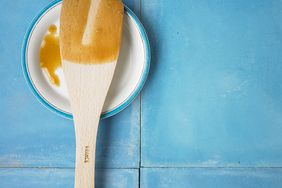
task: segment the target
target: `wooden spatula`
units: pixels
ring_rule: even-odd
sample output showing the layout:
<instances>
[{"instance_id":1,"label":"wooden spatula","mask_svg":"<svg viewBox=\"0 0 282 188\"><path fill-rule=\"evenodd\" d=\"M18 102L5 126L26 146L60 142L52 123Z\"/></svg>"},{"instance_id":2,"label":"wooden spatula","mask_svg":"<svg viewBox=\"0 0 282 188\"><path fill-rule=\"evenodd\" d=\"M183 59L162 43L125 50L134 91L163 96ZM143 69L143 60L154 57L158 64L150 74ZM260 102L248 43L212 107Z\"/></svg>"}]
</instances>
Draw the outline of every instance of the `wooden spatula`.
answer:
<instances>
[{"instance_id":1,"label":"wooden spatula","mask_svg":"<svg viewBox=\"0 0 282 188\"><path fill-rule=\"evenodd\" d=\"M76 136L76 153L75 188L94 188L94 182L95 158L96 142L96 138L100 116L102 109L115 69L120 47L122 30L123 10L123 5L121 0L63 0L60 24L60 43L63 69L70 98L74 120Z\"/></svg>"}]
</instances>

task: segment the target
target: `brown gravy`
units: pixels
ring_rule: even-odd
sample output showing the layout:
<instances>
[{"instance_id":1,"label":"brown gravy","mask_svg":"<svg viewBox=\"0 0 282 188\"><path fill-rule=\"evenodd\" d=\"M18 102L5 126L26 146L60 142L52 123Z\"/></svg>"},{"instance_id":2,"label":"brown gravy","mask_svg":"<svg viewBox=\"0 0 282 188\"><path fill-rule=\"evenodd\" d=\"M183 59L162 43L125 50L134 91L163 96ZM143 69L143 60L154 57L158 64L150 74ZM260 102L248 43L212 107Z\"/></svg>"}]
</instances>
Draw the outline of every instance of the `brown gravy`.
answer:
<instances>
[{"instance_id":1,"label":"brown gravy","mask_svg":"<svg viewBox=\"0 0 282 188\"><path fill-rule=\"evenodd\" d=\"M61 58L60 54L59 37L57 32L57 28L55 25L51 25L48 29L48 31L46 35L45 35L40 48L40 55L39 53L40 61L40 67L46 72L51 83L59 87L60 83L59 77L55 73L58 68L61 67Z\"/></svg>"},{"instance_id":2,"label":"brown gravy","mask_svg":"<svg viewBox=\"0 0 282 188\"><path fill-rule=\"evenodd\" d=\"M124 8L121 0L98 0L94 1L88 0L64 0L63 3L61 15L60 37L62 50L62 55L64 59L73 62L87 64L104 63L117 60L119 52L121 39L123 15ZM88 14L93 16L91 22L90 34L88 38L88 44L86 45L82 42L85 32L88 20ZM90 14L91 6L95 6L96 8L93 14Z\"/></svg>"}]
</instances>

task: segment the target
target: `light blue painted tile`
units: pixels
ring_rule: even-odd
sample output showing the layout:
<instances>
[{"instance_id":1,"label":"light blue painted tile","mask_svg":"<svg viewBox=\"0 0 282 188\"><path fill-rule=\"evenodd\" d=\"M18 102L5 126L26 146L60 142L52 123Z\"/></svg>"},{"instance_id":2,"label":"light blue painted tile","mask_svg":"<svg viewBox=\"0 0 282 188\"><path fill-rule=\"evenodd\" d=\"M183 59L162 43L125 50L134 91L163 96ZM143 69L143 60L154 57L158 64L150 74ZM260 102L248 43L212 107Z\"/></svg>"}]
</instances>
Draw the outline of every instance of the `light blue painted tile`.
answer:
<instances>
[{"instance_id":1,"label":"light blue painted tile","mask_svg":"<svg viewBox=\"0 0 282 188\"><path fill-rule=\"evenodd\" d=\"M74 136L74 129L71 121L58 116L48 110L40 104L31 93L24 79L21 67L21 47L24 35L32 20L50 1L34 1L30 0L13 2L4 0L5 8L1 10L0 15L0 72L1 76L0 83L1 88L0 95L0 167L34 167L38 166L51 167L74 167L74 162L75 145ZM140 102L138 98L134 103L121 113L112 118L102 121L98 135L97 162L97 168L136 168L139 164L139 140L140 124L139 126Z\"/></svg>"},{"instance_id":2,"label":"light blue painted tile","mask_svg":"<svg viewBox=\"0 0 282 188\"><path fill-rule=\"evenodd\" d=\"M141 174L140 178L141 180L140 187L143 188L209 188L278 188L282 187L282 168L276 168L262 169L258 168L250 169L246 168L240 169L231 169L216 168L212 169L206 168L192 169L194 168L188 169L175 168L173 169L166 168L158 169L150 168L141 169Z\"/></svg>"},{"instance_id":3,"label":"light blue painted tile","mask_svg":"<svg viewBox=\"0 0 282 188\"><path fill-rule=\"evenodd\" d=\"M17 169L9 168L7 169L0 169L0 187L7 188L65 188L69 188L74 187L74 169L36 169L38 168L30 169ZM96 170L96 176L95 183L97 188L138 188L138 170L132 169L109 169L107 170Z\"/></svg>"},{"instance_id":4,"label":"light blue painted tile","mask_svg":"<svg viewBox=\"0 0 282 188\"><path fill-rule=\"evenodd\" d=\"M224 1L218 0L210 1L182 0L174 1L142 0L142 19L149 35L152 48L152 67L149 79L142 95L142 166L282 166L282 84L281 80L282 70L282 1L278 0L265 1L251 0Z\"/></svg>"}]
</instances>

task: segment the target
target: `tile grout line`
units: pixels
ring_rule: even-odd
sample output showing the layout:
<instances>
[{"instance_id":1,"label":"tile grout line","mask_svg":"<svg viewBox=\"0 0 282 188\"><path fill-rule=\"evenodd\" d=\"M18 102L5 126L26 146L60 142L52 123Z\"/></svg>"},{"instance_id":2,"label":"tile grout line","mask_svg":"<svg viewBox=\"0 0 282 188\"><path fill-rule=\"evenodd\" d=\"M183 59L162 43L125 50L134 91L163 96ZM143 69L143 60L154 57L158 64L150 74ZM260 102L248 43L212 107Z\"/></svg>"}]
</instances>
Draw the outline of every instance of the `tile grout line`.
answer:
<instances>
[{"instance_id":1,"label":"tile grout line","mask_svg":"<svg viewBox=\"0 0 282 188\"><path fill-rule=\"evenodd\" d=\"M282 169L282 166L278 166L260 167L251 166L239 167L231 167L225 166L227 167L222 166L218 167L180 167L168 167L160 166L156 166L154 167L146 167L128 168L98 168L95 170L131 170L150 169ZM54 169L69 170L73 170L76 168L72 167L18 167L6 166L2 166L1 165L0 170L3 169Z\"/></svg>"},{"instance_id":2,"label":"tile grout line","mask_svg":"<svg viewBox=\"0 0 282 188\"><path fill-rule=\"evenodd\" d=\"M202 167L198 166L197 168L197 166L193 167L178 167L180 166L173 167L157 166L153 167L139 167L142 169L282 169L282 166L270 166L268 167L264 166L266 167L260 166L262 167L256 166L258 167L254 166L236 167L234 166L235 167L228 166L230 167L226 166L212 167Z\"/></svg>"},{"instance_id":3,"label":"tile grout line","mask_svg":"<svg viewBox=\"0 0 282 188\"><path fill-rule=\"evenodd\" d=\"M140 93L140 104L139 121L140 125L139 136L139 160L138 177L138 187L141 188L141 171L142 155L142 90ZM142 19L142 0L139 0L139 17L141 21Z\"/></svg>"},{"instance_id":4,"label":"tile grout line","mask_svg":"<svg viewBox=\"0 0 282 188\"><path fill-rule=\"evenodd\" d=\"M23 166L21 167L5 166L1 166L0 169L58 169L69 170L73 170L76 168L74 167L48 167L40 166L42 167L38 166L31 167L25 166L27 167ZM140 168L132 168L128 167L130 168L96 168L96 170L137 170Z\"/></svg>"}]
</instances>

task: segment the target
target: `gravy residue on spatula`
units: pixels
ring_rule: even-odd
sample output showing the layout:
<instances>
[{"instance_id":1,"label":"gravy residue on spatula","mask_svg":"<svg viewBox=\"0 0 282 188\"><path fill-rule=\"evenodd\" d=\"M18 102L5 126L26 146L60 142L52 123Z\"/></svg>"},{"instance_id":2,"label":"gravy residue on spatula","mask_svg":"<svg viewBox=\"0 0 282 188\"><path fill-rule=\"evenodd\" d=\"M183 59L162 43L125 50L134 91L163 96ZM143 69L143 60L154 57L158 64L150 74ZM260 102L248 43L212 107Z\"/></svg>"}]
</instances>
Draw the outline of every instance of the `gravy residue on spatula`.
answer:
<instances>
[{"instance_id":1,"label":"gravy residue on spatula","mask_svg":"<svg viewBox=\"0 0 282 188\"><path fill-rule=\"evenodd\" d=\"M119 52L121 39L123 14L124 8L121 0L65 0L63 3L61 18L64 22L61 26L60 40L63 58L69 61L77 63L90 64L105 63L117 60Z\"/></svg>"}]
</instances>

